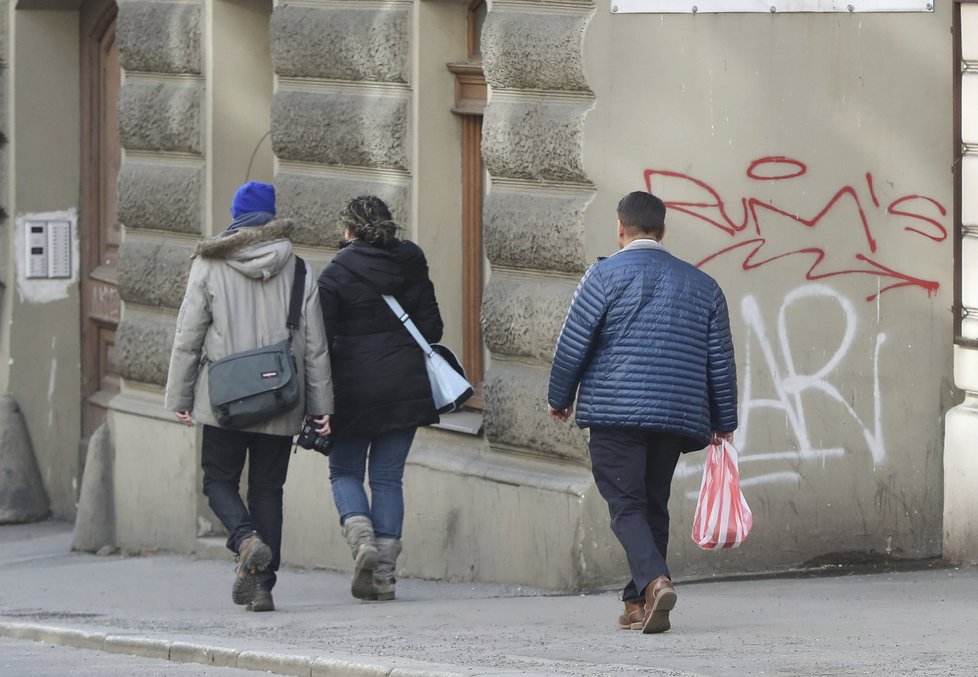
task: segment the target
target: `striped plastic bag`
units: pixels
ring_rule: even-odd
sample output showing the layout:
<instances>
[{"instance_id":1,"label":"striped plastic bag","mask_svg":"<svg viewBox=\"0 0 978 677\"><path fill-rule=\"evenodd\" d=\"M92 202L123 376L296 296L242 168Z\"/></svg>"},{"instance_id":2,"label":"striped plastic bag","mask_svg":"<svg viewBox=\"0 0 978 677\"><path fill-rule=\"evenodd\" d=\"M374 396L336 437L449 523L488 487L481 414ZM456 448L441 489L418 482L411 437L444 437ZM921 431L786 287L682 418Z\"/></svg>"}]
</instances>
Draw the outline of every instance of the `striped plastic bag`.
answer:
<instances>
[{"instance_id":1,"label":"striped plastic bag","mask_svg":"<svg viewBox=\"0 0 978 677\"><path fill-rule=\"evenodd\" d=\"M721 444L712 443L708 449L700 491L694 516L692 538L701 549L711 550L739 547L753 526L752 514L740 487L737 450L728 442L722 440Z\"/></svg>"}]
</instances>

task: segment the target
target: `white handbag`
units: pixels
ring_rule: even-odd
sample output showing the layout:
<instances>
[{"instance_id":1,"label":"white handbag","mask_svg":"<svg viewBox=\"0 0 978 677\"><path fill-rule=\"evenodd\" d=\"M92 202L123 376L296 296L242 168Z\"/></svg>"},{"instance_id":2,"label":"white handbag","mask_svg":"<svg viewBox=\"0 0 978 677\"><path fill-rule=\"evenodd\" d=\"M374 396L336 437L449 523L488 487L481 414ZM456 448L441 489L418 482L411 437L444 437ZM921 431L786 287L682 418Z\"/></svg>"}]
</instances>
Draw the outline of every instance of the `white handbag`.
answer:
<instances>
[{"instance_id":1,"label":"white handbag","mask_svg":"<svg viewBox=\"0 0 978 677\"><path fill-rule=\"evenodd\" d=\"M438 344L428 344L409 316L392 295L383 295L384 299L424 352L427 372L436 409L439 414L448 413L462 406L473 394L473 388L467 380L464 370L454 353L448 347Z\"/></svg>"}]
</instances>

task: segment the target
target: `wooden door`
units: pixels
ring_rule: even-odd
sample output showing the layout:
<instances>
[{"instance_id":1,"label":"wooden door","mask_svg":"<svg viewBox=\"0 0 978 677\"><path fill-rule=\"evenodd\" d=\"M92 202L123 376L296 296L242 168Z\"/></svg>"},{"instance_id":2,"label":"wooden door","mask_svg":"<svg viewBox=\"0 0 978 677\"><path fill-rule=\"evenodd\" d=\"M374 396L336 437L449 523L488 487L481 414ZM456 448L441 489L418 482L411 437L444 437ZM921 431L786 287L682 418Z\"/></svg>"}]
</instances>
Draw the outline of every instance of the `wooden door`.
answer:
<instances>
[{"instance_id":1,"label":"wooden door","mask_svg":"<svg viewBox=\"0 0 978 677\"><path fill-rule=\"evenodd\" d=\"M79 225L81 247L82 361L82 437L86 439L104 419L108 398L119 389L118 369L114 357L115 332L120 318L120 299L117 284L117 264L122 231L117 216L117 180L121 159L116 109L121 81L118 47L115 40L117 8L113 0L86 0L82 6L80 18L81 35L82 167L81 203Z\"/></svg>"}]
</instances>

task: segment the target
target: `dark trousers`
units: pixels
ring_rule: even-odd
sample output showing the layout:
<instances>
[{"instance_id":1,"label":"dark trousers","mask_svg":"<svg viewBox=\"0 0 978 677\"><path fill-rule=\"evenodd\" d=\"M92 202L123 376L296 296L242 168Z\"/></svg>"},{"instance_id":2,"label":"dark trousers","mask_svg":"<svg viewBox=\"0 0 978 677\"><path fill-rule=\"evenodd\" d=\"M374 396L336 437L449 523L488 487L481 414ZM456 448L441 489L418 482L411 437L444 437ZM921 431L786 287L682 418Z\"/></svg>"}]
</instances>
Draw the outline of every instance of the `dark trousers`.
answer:
<instances>
[{"instance_id":1,"label":"dark trousers","mask_svg":"<svg viewBox=\"0 0 978 677\"><path fill-rule=\"evenodd\" d=\"M269 591L274 587L280 562L283 507L283 488L286 478L292 443L291 437L223 429L204 425L202 446L203 492L207 497L211 508L229 532L227 547L237 554L241 542L255 530L272 551L273 557L267 569L259 574L262 588ZM246 458L249 460L247 507L242 499L239 491L240 479Z\"/></svg>"},{"instance_id":2,"label":"dark trousers","mask_svg":"<svg viewBox=\"0 0 978 677\"><path fill-rule=\"evenodd\" d=\"M670 576L666 561L669 532L668 503L673 475L685 441L683 436L671 433L621 428L591 428L589 447L592 469L598 490L609 506L612 530L624 548L632 578L623 590L624 601L642 601L644 588L658 576Z\"/></svg>"}]
</instances>

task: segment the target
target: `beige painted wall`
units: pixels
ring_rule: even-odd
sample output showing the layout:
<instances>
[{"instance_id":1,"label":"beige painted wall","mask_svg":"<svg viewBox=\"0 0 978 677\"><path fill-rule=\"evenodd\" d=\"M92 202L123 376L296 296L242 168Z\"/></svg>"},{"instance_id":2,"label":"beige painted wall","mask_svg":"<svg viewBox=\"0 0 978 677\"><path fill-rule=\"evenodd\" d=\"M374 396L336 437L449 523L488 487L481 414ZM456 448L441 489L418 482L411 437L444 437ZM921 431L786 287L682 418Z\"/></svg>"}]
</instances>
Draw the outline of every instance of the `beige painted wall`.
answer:
<instances>
[{"instance_id":1,"label":"beige painted wall","mask_svg":"<svg viewBox=\"0 0 978 677\"><path fill-rule=\"evenodd\" d=\"M405 499L404 550L397 563L400 575L445 580L510 582L563 590L593 587L613 579L624 569L623 556L610 543L606 508L598 496L588 470L578 467L559 468L527 458L503 458L490 452L484 438L427 428L419 430L409 457L404 480ZM291 461L285 492L283 543L283 561L304 566L350 570L351 560L330 492L328 462L320 455L300 448Z\"/></svg>"},{"instance_id":2,"label":"beige painted wall","mask_svg":"<svg viewBox=\"0 0 978 677\"><path fill-rule=\"evenodd\" d=\"M672 207L666 245L694 263L733 245L743 245L703 265L728 291L741 371L743 473L758 523L749 546L735 553L703 554L690 545L688 531L702 453L687 457L675 488L672 554L677 575L791 566L821 553L857 550L921 557L941 551L941 415L951 403L950 293L951 243L939 237L950 224L951 97L950 6L931 14L614 16L600 3L586 22L579 3L555 3L527 24L544 39L552 24L571 37L583 23L586 87L566 68L535 78L505 60L506 35L497 35L496 78L505 85L491 145L517 199L498 198L497 234L510 216L582 205L587 260L614 250L614 205L623 193L647 187L646 170L654 171L652 189L668 200L704 203L687 215ZM571 228L573 256L555 255L544 273L499 275L498 304L529 298L511 336L497 323L501 353L513 346L535 366L515 361L496 371L512 388L496 400L500 444L493 450L485 439L432 430L420 433L408 471L404 574L573 587L612 580L626 569L581 456L530 459L518 444L557 437L534 420L549 346L539 347L557 298L569 296L579 248ZM340 45L338 59L295 64L281 56L279 127L284 160L274 169L263 147L252 177L290 181L292 204L326 220L338 196L367 185L400 196L410 234L426 248L445 318L461 317L458 254L458 123L451 114L451 77L443 64L462 57L462 2L411 2L409 53L361 66L362 39ZM166 140L187 127L167 118L130 137L129 182L204 166L202 214L160 223L150 191L135 191L147 203L127 204L129 261L141 261L139 243L190 244L200 219L205 235L224 225L228 200L267 121L261 114L240 117L242 82L224 69L221 28L245 15L252 30L264 21L264 2L204 4L205 95L200 138ZM15 174L12 213L69 208L78 204L77 28L73 13L19 12L11 81ZM198 432L178 425L160 406L160 385L131 378L113 405L119 538L126 546L198 550L196 517L204 514L197 468ZM58 514L73 511L79 412L77 291L55 304L10 303L10 386L25 412ZM300 451L287 486L285 560L315 566L348 567L322 459ZM509 144L506 123L539 98L548 109L585 110L583 171L562 172L545 161L567 150L534 137L545 190L507 164L521 160L519 134ZM167 64L127 76L134 111L163 67L166 101L192 99L201 78L171 52ZM126 315L139 338L170 317L158 298L153 289L129 288ZM325 105L364 116L332 136L306 138ZM314 20L362 25L357 12L401 12L404 2L358 9L333 3ZM867 269L861 255L927 283L886 290L886 278L847 271ZM775 155L793 160L762 164L756 176L805 171L785 180L756 180L747 175L752 162ZM302 7L279 11L279 43L293 35ZM329 252L318 232L299 247L319 267ZM825 260L806 277L813 255L792 255L758 266L762 260L806 248L825 251ZM373 150L369 139L397 137L405 129L405 148ZM513 249L538 242L517 217ZM840 200L811 228L790 217L814 217L843 189ZM131 64L152 62L136 40L127 47ZM555 446L579 451L581 439L562 430ZM746 219L741 198L756 198L757 225ZM352 129L364 136L359 147L338 147ZM54 344L38 343L37 326L53 328ZM460 328L450 320L446 342L459 347ZM500 246L513 269L523 260ZM530 2L508 10L534 15ZM745 271L745 256L766 239Z\"/></svg>"},{"instance_id":3,"label":"beige painted wall","mask_svg":"<svg viewBox=\"0 0 978 677\"><path fill-rule=\"evenodd\" d=\"M241 2L216 1L204 4L210 14L208 25L212 39L205 41L208 85L207 130L208 148L206 154L212 166L209 175L211 184L210 215L214 229L220 230L230 222L230 206L235 189L247 180L272 182L274 160L270 141L265 135L269 132L273 77L269 51L268 23L272 8L271 0L248 0Z\"/></svg>"},{"instance_id":4,"label":"beige painted wall","mask_svg":"<svg viewBox=\"0 0 978 677\"><path fill-rule=\"evenodd\" d=\"M446 320L443 342L460 352L462 347L462 292L461 121L451 111L454 104L454 77L446 67L448 63L464 61L466 56L466 8L464 3L420 2L415 4L412 16L412 175L418 179L412 182L410 229L404 236L417 242L425 250L442 317Z\"/></svg>"},{"instance_id":5,"label":"beige painted wall","mask_svg":"<svg viewBox=\"0 0 978 677\"><path fill-rule=\"evenodd\" d=\"M77 209L79 197L79 32L76 13L51 11L16 11L12 21L11 118L13 169L12 215ZM22 408L53 511L56 516L73 516L79 480L80 392L80 325L76 259L74 278L47 301L33 301L16 288L9 289L10 337L9 390ZM11 239L11 280L19 258Z\"/></svg>"},{"instance_id":6,"label":"beige painted wall","mask_svg":"<svg viewBox=\"0 0 978 677\"><path fill-rule=\"evenodd\" d=\"M613 15L599 7L585 36L585 69L597 100L584 129L585 167L599 189L587 213L589 258L614 250L614 205L625 192L649 188L668 202L700 203L684 213L674 205L667 216L666 247L717 277L728 297L740 372L741 426L736 435L746 493L757 520L748 548L719 555L699 553L687 537L704 454L688 455L679 467L673 498L676 572L684 572L797 564L820 552L872 551L909 557L932 556L941 552L942 415L953 402L951 363L952 242L944 236L951 227L951 3L939 3L934 14L793 15ZM896 272L877 276L870 261ZM774 155L791 159L783 161L752 163ZM794 178L763 178L798 173Z\"/></svg>"},{"instance_id":7,"label":"beige painted wall","mask_svg":"<svg viewBox=\"0 0 978 677\"><path fill-rule=\"evenodd\" d=\"M199 485L197 476L200 427L191 428L175 423L173 419L159 408L155 397L132 392L125 398L116 398L114 409L110 411L109 418L115 449L113 472L113 484L117 542L129 552L144 549L193 552L196 544Z\"/></svg>"}]
</instances>

